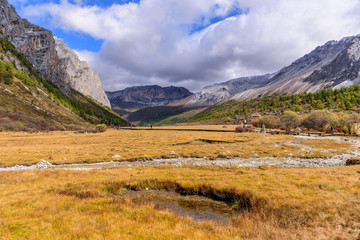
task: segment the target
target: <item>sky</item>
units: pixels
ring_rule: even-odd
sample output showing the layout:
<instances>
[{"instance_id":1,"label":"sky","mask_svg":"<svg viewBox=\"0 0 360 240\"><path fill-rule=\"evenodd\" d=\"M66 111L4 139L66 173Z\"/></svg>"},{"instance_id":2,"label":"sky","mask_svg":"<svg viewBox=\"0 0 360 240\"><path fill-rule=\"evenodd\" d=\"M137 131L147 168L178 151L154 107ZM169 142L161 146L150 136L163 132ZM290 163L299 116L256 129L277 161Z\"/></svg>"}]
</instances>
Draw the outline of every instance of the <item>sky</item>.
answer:
<instances>
[{"instance_id":1,"label":"sky","mask_svg":"<svg viewBox=\"0 0 360 240\"><path fill-rule=\"evenodd\" d=\"M137 85L183 86L192 91L200 91L202 87L240 77L270 73L277 71L319 46L331 40L339 40L343 37L360 34L360 1L356 0L214 0L44 0L8 0L14 5L21 17L26 18L31 22L50 30L58 37L64 39L66 44L77 52L81 59L86 61L99 75L106 91L114 91Z\"/></svg>"}]
</instances>

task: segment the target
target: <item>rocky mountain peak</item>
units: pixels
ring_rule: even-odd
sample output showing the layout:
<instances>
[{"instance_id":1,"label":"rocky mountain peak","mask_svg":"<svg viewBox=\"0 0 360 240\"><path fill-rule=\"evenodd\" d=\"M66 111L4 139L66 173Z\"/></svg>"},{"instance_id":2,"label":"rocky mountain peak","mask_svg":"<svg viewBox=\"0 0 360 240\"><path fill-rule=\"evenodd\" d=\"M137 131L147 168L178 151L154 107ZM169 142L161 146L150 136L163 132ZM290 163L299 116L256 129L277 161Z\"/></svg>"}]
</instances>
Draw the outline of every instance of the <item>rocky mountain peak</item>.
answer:
<instances>
[{"instance_id":1,"label":"rocky mountain peak","mask_svg":"<svg viewBox=\"0 0 360 240\"><path fill-rule=\"evenodd\" d=\"M337 88L345 87L356 83L360 83L360 35L355 36L345 37L338 41L330 41L321 46L316 47L314 50L273 74L269 74L261 76L240 78L204 87L201 91L197 93L188 101L186 105L191 106L197 106L212 105L224 100L230 99L241 100L256 98L260 96L266 96L274 94L294 94L304 92L314 92L322 88L330 87Z\"/></svg>"},{"instance_id":2,"label":"rocky mountain peak","mask_svg":"<svg viewBox=\"0 0 360 240\"><path fill-rule=\"evenodd\" d=\"M207 106L215 104L219 102L227 99L231 97L236 93L245 91L252 88L259 87L265 85L274 74L266 74L266 75L246 77L239 78L228 81L227 82L219 83L205 87L199 92L195 93L193 97L187 102L186 106Z\"/></svg>"},{"instance_id":3,"label":"rocky mountain peak","mask_svg":"<svg viewBox=\"0 0 360 240\"><path fill-rule=\"evenodd\" d=\"M103 88L99 77L89 66L86 61L81 61L75 52L70 48L66 46L65 42L61 39L54 37L56 45L56 50L58 54L59 58L59 63L62 69L66 69L65 78L65 82L72 88L84 94L93 98L106 106L110 107L110 102L107 97Z\"/></svg>"},{"instance_id":4,"label":"rocky mountain peak","mask_svg":"<svg viewBox=\"0 0 360 240\"><path fill-rule=\"evenodd\" d=\"M85 62L81 62L76 55L71 49L67 48L65 44L59 40L57 45L53 34L49 31L36 25L29 23L26 19L22 19L17 13L14 7L5 0L0 0L0 37L5 38L14 45L17 50L24 55L27 60L32 64L37 72L41 74L43 78L54 83L65 93L69 93L72 88L102 103L107 106L111 106L102 87L98 77L89 67Z\"/></svg>"},{"instance_id":5,"label":"rocky mountain peak","mask_svg":"<svg viewBox=\"0 0 360 240\"><path fill-rule=\"evenodd\" d=\"M346 38L351 40L343 47L345 47L332 61L311 73L308 77L304 78L303 82L308 82L312 84L317 84L326 83L332 87L338 88L351 85L360 81L360 36L354 36L356 37ZM340 40L337 44L341 44Z\"/></svg>"},{"instance_id":6,"label":"rocky mountain peak","mask_svg":"<svg viewBox=\"0 0 360 240\"><path fill-rule=\"evenodd\" d=\"M346 37L338 41L330 41L323 45L316 48L308 54L295 61L290 65L282 69L279 73L269 80L270 83L260 88L256 88L237 94L231 98L238 100L254 98L260 95L265 96L271 95L275 93L280 94L294 94L304 92L314 92L320 89L329 87L338 88L345 87L360 82L359 73L360 75L360 35L355 36Z\"/></svg>"},{"instance_id":7,"label":"rocky mountain peak","mask_svg":"<svg viewBox=\"0 0 360 240\"><path fill-rule=\"evenodd\" d=\"M55 83L63 89L68 90L68 86L59 81L63 76L63 72L59 65L57 64L59 60L55 48L55 41L51 32L40 27L32 24L18 15L14 7L4 0L0 0L0 25L1 37L8 39L16 48L20 52L25 56L25 57L44 78Z\"/></svg>"},{"instance_id":8,"label":"rocky mountain peak","mask_svg":"<svg viewBox=\"0 0 360 240\"><path fill-rule=\"evenodd\" d=\"M138 86L126 88L126 89L114 92L107 92L108 97L113 107L124 109L134 109L152 106L163 106L173 102L177 100L180 100L192 95L192 93L185 88L181 87L176 87L172 86L168 87L162 87L155 85L148 86Z\"/></svg>"}]
</instances>

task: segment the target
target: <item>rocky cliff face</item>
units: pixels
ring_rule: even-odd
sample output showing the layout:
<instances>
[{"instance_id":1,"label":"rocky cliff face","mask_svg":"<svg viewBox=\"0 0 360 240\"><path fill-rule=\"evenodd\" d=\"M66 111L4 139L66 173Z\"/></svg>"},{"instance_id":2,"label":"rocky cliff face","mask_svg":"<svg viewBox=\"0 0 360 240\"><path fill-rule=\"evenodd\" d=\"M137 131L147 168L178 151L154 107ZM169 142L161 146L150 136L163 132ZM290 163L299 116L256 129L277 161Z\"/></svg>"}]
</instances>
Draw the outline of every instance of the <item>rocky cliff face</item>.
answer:
<instances>
[{"instance_id":1,"label":"rocky cliff face","mask_svg":"<svg viewBox=\"0 0 360 240\"><path fill-rule=\"evenodd\" d=\"M14 7L5 0L0 0L0 37L6 38L15 46L18 51L22 53L29 62L34 66L35 70L41 74L46 80L51 81L63 91L68 92L72 87L82 93L91 97L109 106L109 104L104 93L97 93L96 89L92 90L91 86L98 86L98 78L93 78L85 79L85 77L82 78L83 81L73 81L73 73L76 72L75 67L70 68L69 73L65 67L67 61L63 58L60 59L56 48L55 40L51 32L33 24L29 23L26 19L22 19L17 13ZM81 74L84 76L89 76L94 75L90 72L87 74ZM78 69L80 72L84 64L80 64ZM83 86L89 83L89 87L85 87ZM78 83L82 86L77 86Z\"/></svg>"},{"instance_id":2,"label":"rocky cliff face","mask_svg":"<svg viewBox=\"0 0 360 240\"><path fill-rule=\"evenodd\" d=\"M62 69L66 69L65 76L66 81L68 85L72 88L84 94L93 98L106 106L110 107L110 102L107 97L103 88L99 77L89 66L86 61L81 61L74 51L66 46L63 40L55 37L56 48L59 58L59 64Z\"/></svg>"},{"instance_id":3,"label":"rocky cliff face","mask_svg":"<svg viewBox=\"0 0 360 240\"><path fill-rule=\"evenodd\" d=\"M1 36L7 39L15 46L18 51L22 53L25 57L45 79L52 81L57 85L67 89L68 87L59 79L62 79L64 75L62 70L58 64L59 59L56 52L55 45L55 41L51 32L40 27L32 24L18 15L14 7L5 0L0 0L0 26Z\"/></svg>"},{"instance_id":4,"label":"rocky cliff face","mask_svg":"<svg viewBox=\"0 0 360 240\"><path fill-rule=\"evenodd\" d=\"M167 87L163 88L159 86L155 85L153 86L140 86L127 88L123 90L115 92L107 92L108 97L113 107L117 107L121 109L135 109L152 106L163 106L180 99L181 100L193 94L183 87Z\"/></svg>"}]
</instances>

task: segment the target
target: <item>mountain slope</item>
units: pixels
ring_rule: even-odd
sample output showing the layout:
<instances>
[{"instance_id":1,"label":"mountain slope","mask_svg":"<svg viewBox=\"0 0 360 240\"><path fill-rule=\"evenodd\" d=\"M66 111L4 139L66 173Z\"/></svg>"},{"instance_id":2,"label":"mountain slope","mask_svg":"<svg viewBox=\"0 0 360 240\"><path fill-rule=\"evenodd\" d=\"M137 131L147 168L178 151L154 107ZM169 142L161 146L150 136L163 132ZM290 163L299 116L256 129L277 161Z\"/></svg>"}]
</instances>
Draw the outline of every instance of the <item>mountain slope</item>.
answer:
<instances>
[{"instance_id":1,"label":"mountain slope","mask_svg":"<svg viewBox=\"0 0 360 240\"><path fill-rule=\"evenodd\" d=\"M351 86L338 89L323 89L314 93L303 93L292 95L275 95L248 100L243 100L239 101L231 100L208 107L207 109L191 117L188 121L193 122L211 124L222 124L226 122L234 124L238 124L245 119L255 119L261 115L267 120L267 125L277 124L280 126L282 123L274 121L274 116L282 116L285 112L290 111L301 119L305 119L305 116L310 116L313 110L326 110L322 113L337 113L339 118L333 118L329 117L330 123L334 125L339 124L344 124L346 114L354 114L348 120L356 124L359 120L358 113L360 109L360 85L356 84ZM316 120L310 117L308 128L312 128L312 124L324 122L324 116Z\"/></svg>"},{"instance_id":2,"label":"mountain slope","mask_svg":"<svg viewBox=\"0 0 360 240\"><path fill-rule=\"evenodd\" d=\"M91 128L91 124L97 124L102 123L126 126L130 125L118 115L108 108L104 107L95 101L72 89L67 96L59 90L56 86L49 82L44 80L34 69L32 65L27 61L23 55L16 51L15 47L5 39L0 38L0 120L0 130L27 131L50 130L65 130L84 129Z\"/></svg>"},{"instance_id":3,"label":"mountain slope","mask_svg":"<svg viewBox=\"0 0 360 240\"><path fill-rule=\"evenodd\" d=\"M294 94L304 92L314 92L322 88L331 87L337 88L354 84L358 82L359 72L359 47L360 35L358 36L348 37L344 38L339 41L331 41L322 46L318 47L313 51L284 68L268 81L269 83L259 88L252 89L236 94L231 98L236 100L251 99L259 96L269 96L275 93L280 94Z\"/></svg>"},{"instance_id":4,"label":"mountain slope","mask_svg":"<svg viewBox=\"0 0 360 240\"><path fill-rule=\"evenodd\" d=\"M163 106L173 102L177 100L181 100L193 94L183 87L175 87L171 86L162 88L162 87L155 85L150 86L139 86L127 88L123 90L114 92L106 92L113 108L118 109L136 109L153 106Z\"/></svg>"},{"instance_id":5,"label":"mountain slope","mask_svg":"<svg viewBox=\"0 0 360 240\"><path fill-rule=\"evenodd\" d=\"M273 74L268 74L260 76L246 77L235 79L225 82L212 85L205 87L199 92L194 94L194 96L184 105L189 106L209 106L217 103L223 100L225 100L237 93L245 91L253 88L260 87L268 83Z\"/></svg>"},{"instance_id":6,"label":"mountain slope","mask_svg":"<svg viewBox=\"0 0 360 240\"><path fill-rule=\"evenodd\" d=\"M92 70L79 61L75 53L60 44L56 45L55 40L51 32L39 26L32 24L18 15L14 7L5 0L0 0L0 37L5 38L15 46L16 50L23 54L26 59L33 65L35 70L45 79L52 82L67 94L71 93L71 90L74 89L98 101L107 106L110 106L103 89L99 84L99 80ZM74 80L74 76L80 76L76 73L81 73L80 75L85 76Z\"/></svg>"},{"instance_id":7,"label":"mountain slope","mask_svg":"<svg viewBox=\"0 0 360 240\"><path fill-rule=\"evenodd\" d=\"M205 87L197 93L184 105L189 106L209 106L225 100L231 99L238 100L253 99L262 96L269 96L273 94L295 94L305 92L314 92L320 89L328 87L338 88L355 84L360 82L359 75L360 35L356 36L346 37L338 41L330 41L323 45L318 47L301 58L295 61L290 65L285 67L276 73L252 77L245 77Z\"/></svg>"}]
</instances>

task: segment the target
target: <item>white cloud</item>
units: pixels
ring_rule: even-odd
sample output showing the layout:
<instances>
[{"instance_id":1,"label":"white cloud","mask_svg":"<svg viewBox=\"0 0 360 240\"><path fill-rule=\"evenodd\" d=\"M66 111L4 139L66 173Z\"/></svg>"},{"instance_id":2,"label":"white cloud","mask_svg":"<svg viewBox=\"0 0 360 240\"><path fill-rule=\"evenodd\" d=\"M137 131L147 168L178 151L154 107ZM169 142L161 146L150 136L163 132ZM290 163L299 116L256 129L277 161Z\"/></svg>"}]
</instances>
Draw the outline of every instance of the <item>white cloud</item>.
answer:
<instances>
[{"instance_id":1,"label":"white cloud","mask_svg":"<svg viewBox=\"0 0 360 240\"><path fill-rule=\"evenodd\" d=\"M230 78L275 71L310 51L315 47L328 41L350 35L360 34L360 3L356 0L320 0L316 1L310 0L183 0L141 0L139 4L130 3L122 5L114 4L107 8L80 5L82 1L74 1L79 4L73 4L68 1L63 1L59 4L52 3L29 6L22 10L27 17L50 17L54 27L88 34L95 38L105 40L100 53L79 52L81 56L98 72L106 89L112 90L133 85L153 84L170 85L183 85L192 90L197 90L205 85L230 79ZM236 17L232 17L207 27L200 32L189 34L192 26L202 24L207 25L213 17L225 16L236 5L249 13Z\"/></svg>"}]
</instances>

